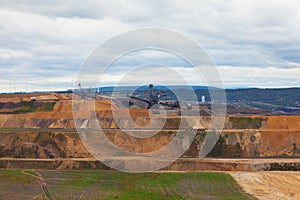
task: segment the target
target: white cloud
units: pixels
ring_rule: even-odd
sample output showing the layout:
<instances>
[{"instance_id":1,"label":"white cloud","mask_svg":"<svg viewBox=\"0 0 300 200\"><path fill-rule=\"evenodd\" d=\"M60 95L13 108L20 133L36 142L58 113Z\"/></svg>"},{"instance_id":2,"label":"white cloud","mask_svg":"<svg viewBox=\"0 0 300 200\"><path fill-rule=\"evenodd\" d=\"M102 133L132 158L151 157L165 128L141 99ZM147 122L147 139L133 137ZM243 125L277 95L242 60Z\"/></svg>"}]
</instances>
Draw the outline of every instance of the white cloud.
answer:
<instances>
[{"instance_id":1,"label":"white cloud","mask_svg":"<svg viewBox=\"0 0 300 200\"><path fill-rule=\"evenodd\" d=\"M300 58L300 2L295 0L256 1L250 0L240 1L236 0L226 1L217 0L201 1L192 0L188 1L140 1L136 0L130 1L97 1L91 0L83 2L79 1L21 1L17 0L5 1L0 1L0 73L1 79L0 92L8 91L10 81L23 82L27 79L48 80L50 85L59 88L63 88L63 84L59 85L57 79L66 80L70 73L74 74L88 53L100 43L121 32L141 27L157 27L173 29L192 37L204 47L222 72L226 78L226 85L231 87L246 86L276 87L281 86L299 86L300 82L295 77L298 73ZM260 77L260 73L264 74L271 70L271 76L267 77ZM249 73L261 78L249 80ZM158 55L156 61L168 62ZM269 77L277 77L278 82ZM249 67L256 69L250 72ZM224 72L224 66L228 66ZM240 70L237 78L236 74ZM276 75L277 70L280 74Z\"/></svg>"},{"instance_id":2,"label":"white cloud","mask_svg":"<svg viewBox=\"0 0 300 200\"><path fill-rule=\"evenodd\" d=\"M256 87L269 88L274 87L278 88L283 87L300 87L299 76L300 78L300 67L294 68L280 68L272 66L264 67L238 66L240 67L224 66L219 66L218 69L223 81L224 86L228 88L233 87Z\"/></svg>"}]
</instances>

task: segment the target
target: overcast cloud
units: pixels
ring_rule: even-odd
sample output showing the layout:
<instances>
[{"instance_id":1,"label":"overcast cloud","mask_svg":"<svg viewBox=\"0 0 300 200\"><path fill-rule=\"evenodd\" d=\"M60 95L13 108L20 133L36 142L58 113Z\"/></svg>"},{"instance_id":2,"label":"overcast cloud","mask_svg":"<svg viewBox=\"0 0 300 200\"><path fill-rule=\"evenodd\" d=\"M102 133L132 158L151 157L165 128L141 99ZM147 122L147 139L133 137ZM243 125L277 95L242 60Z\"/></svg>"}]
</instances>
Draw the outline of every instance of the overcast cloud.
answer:
<instances>
[{"instance_id":1,"label":"overcast cloud","mask_svg":"<svg viewBox=\"0 0 300 200\"><path fill-rule=\"evenodd\" d=\"M94 0L84 1L37 1L30 0L24 1L8 0L0 2L0 92L19 91L24 91L71 88L80 65L92 50L97 46L114 35L137 28L148 27L156 27L172 29L191 37L205 48L210 57L217 66L224 83L225 87L295 87L300 86L300 27L300 1L242 0L222 1L224 0L190 1L169 0L145 1L140 0L132 1L98 1ZM152 59L174 67L181 67L182 62L173 60L168 56L149 52L149 54L142 53L138 56L132 53L132 58L128 57L121 62L124 66L129 65L135 60ZM105 83L110 85L122 75L113 71L106 76Z\"/></svg>"}]
</instances>

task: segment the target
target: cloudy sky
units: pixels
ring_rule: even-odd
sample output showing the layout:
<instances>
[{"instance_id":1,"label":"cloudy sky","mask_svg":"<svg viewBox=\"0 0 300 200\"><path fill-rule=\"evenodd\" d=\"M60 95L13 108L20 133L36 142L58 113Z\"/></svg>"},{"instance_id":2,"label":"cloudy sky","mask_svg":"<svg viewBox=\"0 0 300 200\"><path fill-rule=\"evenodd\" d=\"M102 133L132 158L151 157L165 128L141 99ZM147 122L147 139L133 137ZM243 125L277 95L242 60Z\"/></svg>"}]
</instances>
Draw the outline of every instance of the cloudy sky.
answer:
<instances>
[{"instance_id":1,"label":"cloudy sky","mask_svg":"<svg viewBox=\"0 0 300 200\"><path fill-rule=\"evenodd\" d=\"M300 87L300 1L281 0L231 0L227 1L219 0L196 1L164 0L145 1L141 0L113 1L101 1L91 0L83 2L78 0L68 1L34 1L0 0L0 92L46 90L71 88L74 83L78 70L91 51L99 45L113 36L123 32L145 27L154 27L171 29L191 37L203 47L217 67L225 87ZM164 64L179 67L184 63L160 53L150 52L142 52L119 62L120 65L128 66L137 59L141 60L145 58ZM109 85L122 76L122 72L108 71L103 84Z\"/></svg>"}]
</instances>

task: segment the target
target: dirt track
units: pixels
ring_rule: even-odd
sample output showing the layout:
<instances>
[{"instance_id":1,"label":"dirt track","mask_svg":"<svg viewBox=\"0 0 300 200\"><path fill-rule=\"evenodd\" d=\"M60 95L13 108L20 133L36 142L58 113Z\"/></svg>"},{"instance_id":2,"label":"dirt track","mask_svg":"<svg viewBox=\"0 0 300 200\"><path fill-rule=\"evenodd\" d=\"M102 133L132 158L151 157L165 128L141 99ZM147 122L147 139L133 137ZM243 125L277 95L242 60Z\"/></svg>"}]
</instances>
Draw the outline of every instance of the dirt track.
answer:
<instances>
[{"instance_id":1,"label":"dirt track","mask_svg":"<svg viewBox=\"0 0 300 200\"><path fill-rule=\"evenodd\" d=\"M237 182L244 190L246 192L260 199L276 199L280 200L287 199L287 200L294 199L300 199L300 172L274 172L227 172L232 175Z\"/></svg>"},{"instance_id":2,"label":"dirt track","mask_svg":"<svg viewBox=\"0 0 300 200\"><path fill-rule=\"evenodd\" d=\"M26 175L31 176L37 180L38 180L39 183L43 192L43 193L47 199L52 200L53 198L49 191L48 190L47 185L45 180L42 176L41 173L37 172L31 172L31 173L26 171L22 171L22 173ZM43 195L42 196L43 198Z\"/></svg>"}]
</instances>

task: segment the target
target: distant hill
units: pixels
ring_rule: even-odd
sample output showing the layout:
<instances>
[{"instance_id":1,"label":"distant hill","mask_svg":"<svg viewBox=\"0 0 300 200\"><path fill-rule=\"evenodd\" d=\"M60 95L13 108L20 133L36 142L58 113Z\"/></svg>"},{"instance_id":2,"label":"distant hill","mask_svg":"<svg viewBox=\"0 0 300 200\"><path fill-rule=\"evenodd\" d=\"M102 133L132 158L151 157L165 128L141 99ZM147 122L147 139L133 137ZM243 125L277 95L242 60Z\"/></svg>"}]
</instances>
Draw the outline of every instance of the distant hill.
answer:
<instances>
[{"instance_id":1,"label":"distant hill","mask_svg":"<svg viewBox=\"0 0 300 200\"><path fill-rule=\"evenodd\" d=\"M143 91L147 89L148 89L149 86L148 85L144 85L142 86L121 86L113 87L115 86L101 87L99 88L99 92L104 92L119 91L117 92L124 91L130 91L134 90L139 91ZM186 90L207 90L208 88L211 89L219 89L214 87L200 86L184 86L186 85L164 86L156 85L155 88L157 90L175 90L179 89Z\"/></svg>"},{"instance_id":2,"label":"distant hill","mask_svg":"<svg viewBox=\"0 0 300 200\"><path fill-rule=\"evenodd\" d=\"M300 107L300 88L277 88L271 89L249 88L243 88L239 89L226 89L226 96L228 102L261 102L281 106L296 107ZM180 86L154 86L154 90L164 90L167 94L171 95L171 98L175 98L174 93L178 94L188 100L192 95L196 94L198 101L201 101L201 97L205 96L207 101L211 101L209 90L215 90L214 93L220 89L214 87L200 86ZM140 86L137 88L134 86L107 87L100 87L98 92L111 92L114 90L118 92L124 93L135 90L140 93L148 89L148 85Z\"/></svg>"},{"instance_id":3,"label":"distant hill","mask_svg":"<svg viewBox=\"0 0 300 200\"><path fill-rule=\"evenodd\" d=\"M259 109L263 111L281 114L288 113L300 113L300 88L277 88L271 89L249 88L243 88L239 89L226 89L226 102L228 103L228 107L239 110L246 108L251 110L255 109ZM200 102L202 96L205 96L206 103L211 101L209 90L214 90L214 93L221 92L220 88L201 86L154 86L154 90L164 90L167 95L165 99L174 100L179 99L187 101L193 101L197 100ZM120 93L127 94L135 89L135 93L143 96L144 91L148 89L148 86L141 86L137 88L133 86L125 86L121 87L108 87L100 88L99 92L110 94L114 90Z\"/></svg>"},{"instance_id":4,"label":"distant hill","mask_svg":"<svg viewBox=\"0 0 300 200\"><path fill-rule=\"evenodd\" d=\"M226 90L227 100L230 101L251 101L269 103L278 105L283 106L292 106L299 107L300 105L300 88L292 88L270 89L266 89L251 88L247 89L228 89Z\"/></svg>"}]
</instances>

